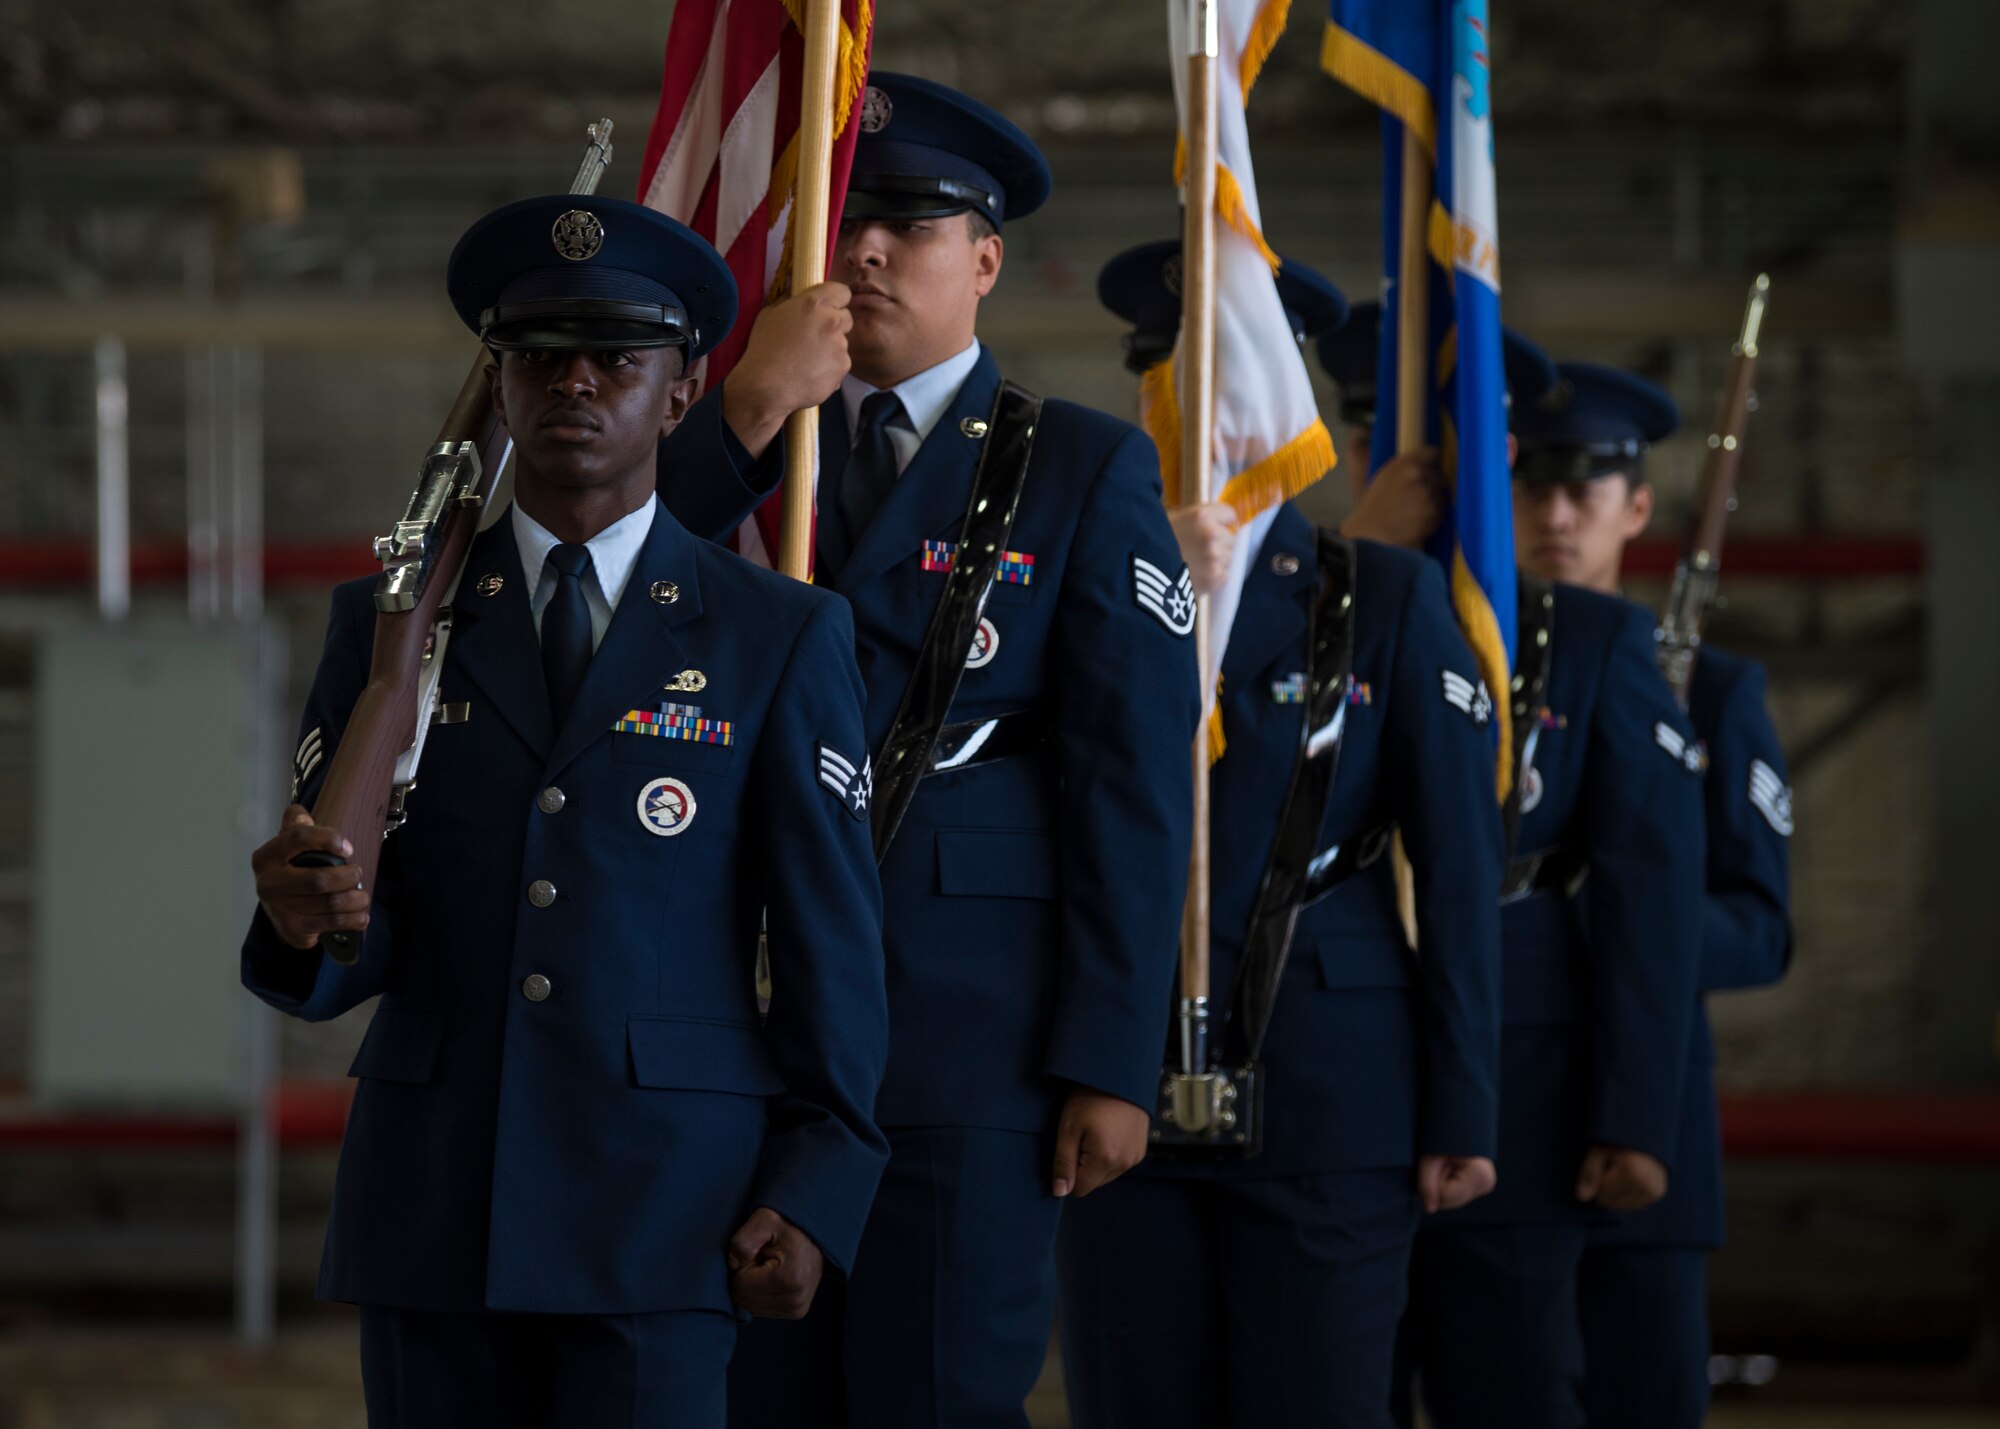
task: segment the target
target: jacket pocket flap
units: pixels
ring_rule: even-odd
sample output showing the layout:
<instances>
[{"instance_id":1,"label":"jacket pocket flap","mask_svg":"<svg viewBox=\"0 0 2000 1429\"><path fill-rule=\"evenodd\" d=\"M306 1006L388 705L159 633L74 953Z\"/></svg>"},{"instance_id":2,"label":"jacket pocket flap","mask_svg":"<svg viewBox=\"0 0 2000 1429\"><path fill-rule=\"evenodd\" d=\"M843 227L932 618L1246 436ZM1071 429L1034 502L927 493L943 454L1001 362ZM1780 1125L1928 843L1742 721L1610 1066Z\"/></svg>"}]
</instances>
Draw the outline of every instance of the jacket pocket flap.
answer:
<instances>
[{"instance_id":1,"label":"jacket pocket flap","mask_svg":"<svg viewBox=\"0 0 2000 1429\"><path fill-rule=\"evenodd\" d=\"M663 769L726 773L734 767L734 738L729 744L703 742L698 740L626 732L613 729L610 734L612 759L620 763L658 766Z\"/></svg>"},{"instance_id":2,"label":"jacket pocket flap","mask_svg":"<svg viewBox=\"0 0 2000 1429\"><path fill-rule=\"evenodd\" d=\"M379 1004L347 1075L351 1077L418 1084L431 1082L444 1030L443 1014L437 1010L386 1002Z\"/></svg>"},{"instance_id":3,"label":"jacket pocket flap","mask_svg":"<svg viewBox=\"0 0 2000 1429\"><path fill-rule=\"evenodd\" d=\"M1322 934L1315 940L1311 955L1317 958L1321 987L1331 989L1393 988L1410 986L1412 979L1412 959L1400 934L1379 933L1343 936Z\"/></svg>"},{"instance_id":4,"label":"jacket pocket flap","mask_svg":"<svg viewBox=\"0 0 2000 1429\"><path fill-rule=\"evenodd\" d=\"M1040 830L967 829L937 831L939 893L950 895L1054 899L1058 891L1054 837Z\"/></svg>"},{"instance_id":5,"label":"jacket pocket flap","mask_svg":"<svg viewBox=\"0 0 2000 1429\"><path fill-rule=\"evenodd\" d=\"M628 1039L634 1080L640 1087L724 1092L750 1096L773 1096L787 1090L770 1057L760 1029L744 1024L677 1019L632 1019L628 1024Z\"/></svg>"}]
</instances>

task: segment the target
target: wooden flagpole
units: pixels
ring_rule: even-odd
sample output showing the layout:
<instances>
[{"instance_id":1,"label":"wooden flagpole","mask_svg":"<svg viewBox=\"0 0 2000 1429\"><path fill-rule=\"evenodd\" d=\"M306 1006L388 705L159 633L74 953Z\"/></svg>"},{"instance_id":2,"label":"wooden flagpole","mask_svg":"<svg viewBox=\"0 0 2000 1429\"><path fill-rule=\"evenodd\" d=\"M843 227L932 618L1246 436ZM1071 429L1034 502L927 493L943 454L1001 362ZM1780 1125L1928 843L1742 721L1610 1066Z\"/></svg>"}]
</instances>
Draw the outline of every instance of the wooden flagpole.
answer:
<instances>
[{"instance_id":1,"label":"wooden flagpole","mask_svg":"<svg viewBox=\"0 0 2000 1429\"><path fill-rule=\"evenodd\" d=\"M1218 0L1192 0L1186 112L1187 159L1183 191L1184 213L1180 371L1182 501L1204 504L1211 502L1214 389L1215 234L1219 29ZM1207 1074L1210 979L1210 799L1207 727L1204 719L1191 748L1194 779L1193 838L1181 941L1179 1022L1181 1074L1192 1077ZM1196 658L1205 683L1210 677L1210 600L1199 597L1194 635ZM1194 1107L1181 1108L1181 1125L1192 1132L1202 1127L1189 1124Z\"/></svg>"},{"instance_id":2,"label":"wooden flagpole","mask_svg":"<svg viewBox=\"0 0 2000 1429\"><path fill-rule=\"evenodd\" d=\"M823 281L826 267L840 16L839 0L806 0L805 12L799 165L790 224L793 261L788 283L794 295ZM817 408L807 408L793 413L786 422L786 465L781 512L778 569L801 582L810 578L814 505L813 481L817 454Z\"/></svg>"},{"instance_id":3,"label":"wooden flagpole","mask_svg":"<svg viewBox=\"0 0 2000 1429\"><path fill-rule=\"evenodd\" d=\"M1401 194L1397 280L1397 377L1396 452L1400 456L1425 445L1425 420L1430 383L1429 354L1429 262L1427 233L1434 178L1430 159L1415 131L1405 123L1402 136ZM1400 917L1411 946L1418 945L1413 872L1399 831L1394 838L1392 859Z\"/></svg>"}]
</instances>

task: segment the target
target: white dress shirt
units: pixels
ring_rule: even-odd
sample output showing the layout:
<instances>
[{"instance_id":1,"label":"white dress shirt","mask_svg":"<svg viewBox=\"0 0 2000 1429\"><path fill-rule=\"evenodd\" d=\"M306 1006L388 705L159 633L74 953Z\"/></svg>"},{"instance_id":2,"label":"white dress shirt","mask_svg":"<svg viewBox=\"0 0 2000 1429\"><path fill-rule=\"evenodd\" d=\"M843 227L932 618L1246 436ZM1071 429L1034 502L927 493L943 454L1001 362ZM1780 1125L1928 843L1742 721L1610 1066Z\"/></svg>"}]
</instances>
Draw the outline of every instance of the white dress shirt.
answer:
<instances>
[{"instance_id":1,"label":"white dress shirt","mask_svg":"<svg viewBox=\"0 0 2000 1429\"><path fill-rule=\"evenodd\" d=\"M618 520L585 543L591 557L591 570L581 580L591 618L593 651L600 645L655 518L656 500L648 499L637 510ZM532 617L539 637L544 612L555 594L556 581L548 577L547 556L561 541L526 514L517 503L512 506L512 527L529 593Z\"/></svg>"},{"instance_id":2,"label":"white dress shirt","mask_svg":"<svg viewBox=\"0 0 2000 1429\"><path fill-rule=\"evenodd\" d=\"M844 377L840 388L851 444L858 438L862 402L878 390L894 391L902 402L904 416L888 424L887 433L895 454L897 474L902 475L924 441L951 406L978 359L982 348L976 338L964 351L888 389L877 389L851 374Z\"/></svg>"}]
</instances>

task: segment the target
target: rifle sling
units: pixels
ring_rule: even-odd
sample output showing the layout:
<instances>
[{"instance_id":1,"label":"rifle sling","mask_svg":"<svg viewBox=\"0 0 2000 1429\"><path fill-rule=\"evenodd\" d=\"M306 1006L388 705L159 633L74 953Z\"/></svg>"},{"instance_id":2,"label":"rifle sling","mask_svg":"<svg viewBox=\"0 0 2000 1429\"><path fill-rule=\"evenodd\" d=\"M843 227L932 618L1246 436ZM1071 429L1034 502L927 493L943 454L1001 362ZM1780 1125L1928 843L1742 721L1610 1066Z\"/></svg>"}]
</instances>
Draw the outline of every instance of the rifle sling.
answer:
<instances>
[{"instance_id":1,"label":"rifle sling","mask_svg":"<svg viewBox=\"0 0 2000 1429\"><path fill-rule=\"evenodd\" d=\"M1518 657L1512 708L1512 741L1514 778L1503 805L1504 845L1510 852L1516 847L1522 813L1521 803L1538 743L1540 712L1544 706L1554 641L1553 591L1549 583L1521 573L1520 581Z\"/></svg>"},{"instance_id":2,"label":"rifle sling","mask_svg":"<svg viewBox=\"0 0 2000 1429\"><path fill-rule=\"evenodd\" d=\"M1243 1066L1257 1059L1272 1014L1300 912L1309 897L1325 893L1337 879L1325 875L1353 871L1362 861L1323 860L1314 857L1335 780L1344 734L1353 651L1354 549L1351 542L1321 531L1318 546L1320 591L1309 619L1307 637L1310 665L1307 698L1291 775L1226 1010L1220 1048L1223 1066Z\"/></svg>"},{"instance_id":3,"label":"rifle sling","mask_svg":"<svg viewBox=\"0 0 2000 1429\"><path fill-rule=\"evenodd\" d=\"M878 864L887 852L919 782L931 769L933 750L963 676L984 606L1008 542L1029 465L1043 399L1011 381L1003 381L992 409L954 559L892 724L876 761L872 829Z\"/></svg>"}]
</instances>

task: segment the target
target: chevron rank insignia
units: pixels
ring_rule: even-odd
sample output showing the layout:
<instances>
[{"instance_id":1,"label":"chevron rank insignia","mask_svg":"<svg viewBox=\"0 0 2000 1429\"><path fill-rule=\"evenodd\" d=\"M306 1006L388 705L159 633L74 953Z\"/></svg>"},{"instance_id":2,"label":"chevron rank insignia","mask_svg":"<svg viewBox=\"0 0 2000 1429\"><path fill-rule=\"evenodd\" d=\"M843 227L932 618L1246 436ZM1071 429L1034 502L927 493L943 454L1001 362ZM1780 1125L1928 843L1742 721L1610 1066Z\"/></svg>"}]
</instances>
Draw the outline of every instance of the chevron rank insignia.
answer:
<instances>
[{"instance_id":1,"label":"chevron rank insignia","mask_svg":"<svg viewBox=\"0 0 2000 1429\"><path fill-rule=\"evenodd\" d=\"M1186 566L1182 565L1177 578L1171 578L1159 567L1134 553L1132 563L1135 601L1140 608L1156 617L1171 634L1184 638L1191 634L1195 623L1196 599L1190 574Z\"/></svg>"},{"instance_id":2,"label":"chevron rank insignia","mask_svg":"<svg viewBox=\"0 0 2000 1429\"><path fill-rule=\"evenodd\" d=\"M304 737L295 754L290 801L296 803L307 781L323 758L323 742L320 728L316 726Z\"/></svg>"},{"instance_id":3,"label":"chevron rank insignia","mask_svg":"<svg viewBox=\"0 0 2000 1429\"><path fill-rule=\"evenodd\" d=\"M1661 720L1654 725L1654 737L1656 744L1690 774L1700 775L1706 770L1708 759L1706 748L1699 740L1690 742L1679 732Z\"/></svg>"},{"instance_id":4,"label":"chevron rank insignia","mask_svg":"<svg viewBox=\"0 0 2000 1429\"><path fill-rule=\"evenodd\" d=\"M1751 761L1749 777L1749 799L1778 835L1789 838L1794 831L1791 789L1785 785L1773 768L1761 759Z\"/></svg>"},{"instance_id":5,"label":"chevron rank insignia","mask_svg":"<svg viewBox=\"0 0 2000 1429\"><path fill-rule=\"evenodd\" d=\"M865 756L863 765L857 769L850 760L829 746L822 743L816 745L818 781L858 820L867 818L872 794L872 757Z\"/></svg>"},{"instance_id":6,"label":"chevron rank insignia","mask_svg":"<svg viewBox=\"0 0 2000 1429\"><path fill-rule=\"evenodd\" d=\"M1489 723L1493 714L1493 704L1491 696L1483 681L1473 682L1451 669L1441 670L1442 691L1445 702L1468 716L1475 724L1483 726Z\"/></svg>"}]
</instances>

